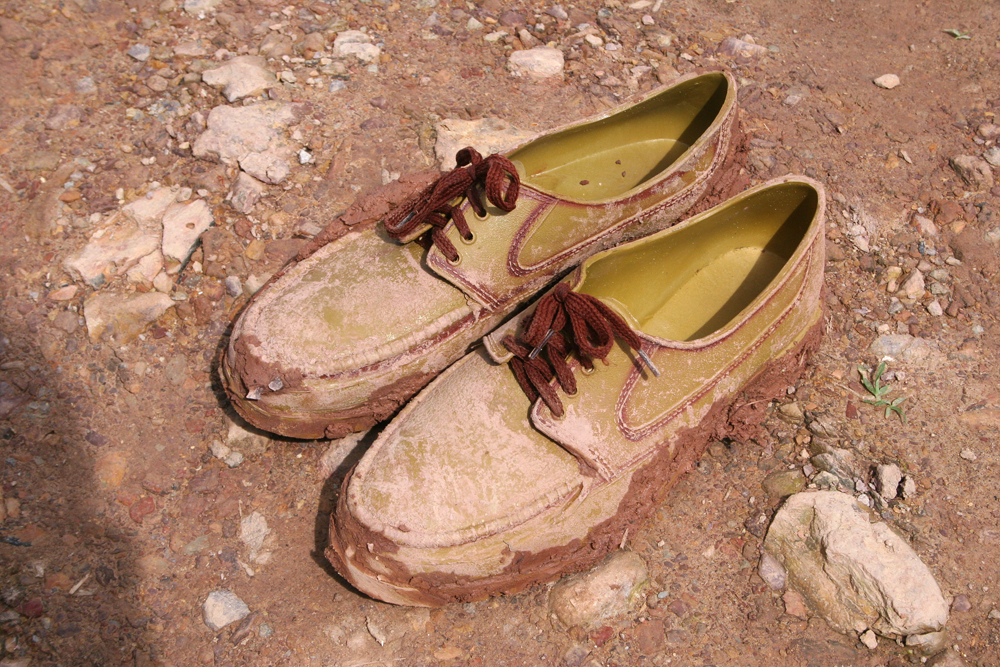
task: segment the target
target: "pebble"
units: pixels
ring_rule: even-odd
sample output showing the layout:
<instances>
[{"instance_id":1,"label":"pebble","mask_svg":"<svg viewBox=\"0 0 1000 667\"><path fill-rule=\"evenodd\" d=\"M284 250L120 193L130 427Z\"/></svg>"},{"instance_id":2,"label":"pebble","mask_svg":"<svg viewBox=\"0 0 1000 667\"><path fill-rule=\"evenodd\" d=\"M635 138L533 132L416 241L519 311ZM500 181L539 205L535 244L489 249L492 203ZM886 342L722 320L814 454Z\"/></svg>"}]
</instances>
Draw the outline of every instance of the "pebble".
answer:
<instances>
[{"instance_id":1,"label":"pebble","mask_svg":"<svg viewBox=\"0 0 1000 667\"><path fill-rule=\"evenodd\" d=\"M484 24L479 21L474 17L470 17L466 24L466 29L470 32L483 29L485 28Z\"/></svg>"},{"instance_id":2,"label":"pebble","mask_svg":"<svg viewBox=\"0 0 1000 667\"><path fill-rule=\"evenodd\" d=\"M244 172L263 182L271 184L279 184L289 177L291 169L289 164L286 160L272 152L252 152L240 158L239 163Z\"/></svg>"},{"instance_id":3,"label":"pebble","mask_svg":"<svg viewBox=\"0 0 1000 667\"><path fill-rule=\"evenodd\" d=\"M203 14L215 9L223 0L184 0L183 9L188 13L196 15Z\"/></svg>"},{"instance_id":4,"label":"pebble","mask_svg":"<svg viewBox=\"0 0 1000 667\"><path fill-rule=\"evenodd\" d=\"M966 184L975 191L984 191L992 189L994 185L994 179L991 167L984 159L969 155L963 155L951 159L950 163L953 169Z\"/></svg>"},{"instance_id":5,"label":"pebble","mask_svg":"<svg viewBox=\"0 0 1000 667\"><path fill-rule=\"evenodd\" d=\"M783 498L799 492L805 488L806 480L801 471L797 468L793 470L782 470L770 473L763 481L762 485L767 495L773 498Z\"/></svg>"},{"instance_id":6,"label":"pebble","mask_svg":"<svg viewBox=\"0 0 1000 667\"><path fill-rule=\"evenodd\" d=\"M727 37L720 43L718 51L720 54L733 57L754 58L758 58L767 55L768 51L766 47L755 44L733 37Z\"/></svg>"},{"instance_id":7,"label":"pebble","mask_svg":"<svg viewBox=\"0 0 1000 667\"><path fill-rule=\"evenodd\" d=\"M472 146L485 156L494 153L505 153L534 135L534 133L521 130L503 120L495 118L483 118L478 120L445 119L436 124L435 128L437 137L435 151L442 170L451 170L456 166L455 156L458 151L467 146Z\"/></svg>"},{"instance_id":8,"label":"pebble","mask_svg":"<svg viewBox=\"0 0 1000 667\"><path fill-rule=\"evenodd\" d=\"M76 105L68 104L60 104L52 107L43 123L47 129L55 131L61 131L65 129L79 125L83 116L83 112L82 108Z\"/></svg>"},{"instance_id":9,"label":"pebble","mask_svg":"<svg viewBox=\"0 0 1000 667\"><path fill-rule=\"evenodd\" d=\"M882 498L888 501L897 497L899 487L902 480L902 473L898 465L892 464L884 464L876 466L875 477L875 488L879 493Z\"/></svg>"},{"instance_id":10,"label":"pebble","mask_svg":"<svg viewBox=\"0 0 1000 667\"><path fill-rule=\"evenodd\" d=\"M538 46L530 49L512 52L508 58L507 68L516 76L526 76L536 79L543 79L556 76L561 76L564 68L564 57L561 50L545 46Z\"/></svg>"},{"instance_id":11,"label":"pebble","mask_svg":"<svg viewBox=\"0 0 1000 667\"><path fill-rule=\"evenodd\" d=\"M952 602L951 609L952 612L968 612L973 608L967 595L960 594L955 596Z\"/></svg>"},{"instance_id":12,"label":"pebble","mask_svg":"<svg viewBox=\"0 0 1000 667\"><path fill-rule=\"evenodd\" d=\"M264 58L257 56L239 56L216 68L202 71L202 80L207 84L220 90L230 103L244 98L255 96L276 85L276 78L265 66Z\"/></svg>"},{"instance_id":13,"label":"pebble","mask_svg":"<svg viewBox=\"0 0 1000 667\"><path fill-rule=\"evenodd\" d=\"M884 636L921 634L941 630L948 618L948 608L940 589L929 570L907 543L882 522L872 523L871 515L850 496L836 491L817 491L797 494L789 498L775 515L764 542L764 549L785 566L790 584L805 595L809 603L835 629L847 635L870 629Z\"/></svg>"},{"instance_id":14,"label":"pebble","mask_svg":"<svg viewBox=\"0 0 1000 667\"><path fill-rule=\"evenodd\" d=\"M907 334L888 334L879 336L868 348L879 359L887 356L906 363L915 363L925 359L931 354L931 346L927 341Z\"/></svg>"},{"instance_id":15,"label":"pebble","mask_svg":"<svg viewBox=\"0 0 1000 667\"><path fill-rule=\"evenodd\" d=\"M269 446L270 440L267 436L246 424L242 420L238 422L227 418L228 424L226 444L233 449L255 456L264 453Z\"/></svg>"},{"instance_id":16,"label":"pebble","mask_svg":"<svg viewBox=\"0 0 1000 667\"><path fill-rule=\"evenodd\" d=\"M975 462L978 458L977 454L971 449L966 448L961 450L960 457L966 461Z\"/></svg>"},{"instance_id":17,"label":"pebble","mask_svg":"<svg viewBox=\"0 0 1000 667\"><path fill-rule=\"evenodd\" d=\"M265 539L271 531L268 527L266 519L260 513L255 511L241 520L240 525L240 541L249 549L252 560L262 547Z\"/></svg>"},{"instance_id":18,"label":"pebble","mask_svg":"<svg viewBox=\"0 0 1000 667\"><path fill-rule=\"evenodd\" d=\"M225 288L230 297L236 298L242 294L242 284L238 276L227 276L225 280Z\"/></svg>"},{"instance_id":19,"label":"pebble","mask_svg":"<svg viewBox=\"0 0 1000 667\"><path fill-rule=\"evenodd\" d=\"M266 190L266 185L242 171L238 176L227 198L234 210L246 214L252 212L260 198Z\"/></svg>"},{"instance_id":20,"label":"pebble","mask_svg":"<svg viewBox=\"0 0 1000 667\"><path fill-rule=\"evenodd\" d=\"M162 243L162 253L164 257L174 259L182 263L187 261L194 249L202 233L208 229L215 221L210 207L205 200L198 199L188 203L177 203L170 207L165 213L162 219L163 230Z\"/></svg>"},{"instance_id":21,"label":"pebble","mask_svg":"<svg viewBox=\"0 0 1000 667\"><path fill-rule=\"evenodd\" d=\"M983 157L987 163L995 167L1000 167L1000 146L994 146L985 151Z\"/></svg>"},{"instance_id":22,"label":"pebble","mask_svg":"<svg viewBox=\"0 0 1000 667\"><path fill-rule=\"evenodd\" d=\"M947 640L947 634L943 631L937 631L906 636L905 646L915 648L919 653L925 656L932 655L940 651L945 647Z\"/></svg>"},{"instance_id":23,"label":"pebble","mask_svg":"<svg viewBox=\"0 0 1000 667\"><path fill-rule=\"evenodd\" d=\"M873 82L878 86L885 89L892 89L898 86L900 83L899 77L894 74L886 74L876 78Z\"/></svg>"},{"instance_id":24,"label":"pebble","mask_svg":"<svg viewBox=\"0 0 1000 667\"><path fill-rule=\"evenodd\" d=\"M205 624L214 631L220 630L224 627L247 616L250 612L249 607L231 591L225 590L211 592L203 605L203 616Z\"/></svg>"},{"instance_id":25,"label":"pebble","mask_svg":"<svg viewBox=\"0 0 1000 667\"><path fill-rule=\"evenodd\" d=\"M141 294L129 295L106 293L94 293L84 303L84 314L90 340L96 343L107 333L116 344L123 345L132 341L150 324L172 307L174 303L169 295L156 292Z\"/></svg>"},{"instance_id":26,"label":"pebble","mask_svg":"<svg viewBox=\"0 0 1000 667\"><path fill-rule=\"evenodd\" d=\"M142 44L135 44L127 50L127 55L140 62L144 62L151 56L151 50L149 46Z\"/></svg>"},{"instance_id":27,"label":"pebble","mask_svg":"<svg viewBox=\"0 0 1000 667\"><path fill-rule=\"evenodd\" d=\"M922 296L925 290L925 280L921 271L915 268L903 282L900 287L903 294L906 298L912 299L916 299Z\"/></svg>"},{"instance_id":28,"label":"pebble","mask_svg":"<svg viewBox=\"0 0 1000 667\"><path fill-rule=\"evenodd\" d=\"M934 656L928 659L926 663L926 667L967 667L967 663L955 649L951 648L947 648Z\"/></svg>"},{"instance_id":29,"label":"pebble","mask_svg":"<svg viewBox=\"0 0 1000 667\"><path fill-rule=\"evenodd\" d=\"M269 101L248 106L236 107L223 105L213 108L207 119L207 128L192 144L192 154L196 157L215 156L222 160L236 160L252 152L260 153L270 150L280 155L293 153L293 149L284 132L288 125L301 119L305 112L304 106L273 101Z\"/></svg>"},{"instance_id":30,"label":"pebble","mask_svg":"<svg viewBox=\"0 0 1000 667\"><path fill-rule=\"evenodd\" d=\"M929 314L935 317L939 317L943 315L944 310L939 301L935 299L928 304L927 304L926 308Z\"/></svg>"},{"instance_id":31,"label":"pebble","mask_svg":"<svg viewBox=\"0 0 1000 667\"><path fill-rule=\"evenodd\" d=\"M328 92L333 93L338 92L345 89L347 84L342 80L336 79L330 82L328 89Z\"/></svg>"},{"instance_id":32,"label":"pebble","mask_svg":"<svg viewBox=\"0 0 1000 667\"><path fill-rule=\"evenodd\" d=\"M870 650L875 650L878 645L877 635L870 629L868 629L859 636L860 641Z\"/></svg>"},{"instance_id":33,"label":"pebble","mask_svg":"<svg viewBox=\"0 0 1000 667\"><path fill-rule=\"evenodd\" d=\"M603 620L623 615L637 608L645 601L642 593L649 582L649 574L645 563L639 555L633 552L619 551L612 554L589 571L563 578L552 588L550 596L550 609L557 619L567 627L578 626L588 631L603 625Z\"/></svg>"},{"instance_id":34,"label":"pebble","mask_svg":"<svg viewBox=\"0 0 1000 667\"><path fill-rule=\"evenodd\" d=\"M913 218L913 223L918 229L922 236L936 238L939 234L937 227L931 219L920 215L915 215Z\"/></svg>"},{"instance_id":35,"label":"pebble","mask_svg":"<svg viewBox=\"0 0 1000 667\"><path fill-rule=\"evenodd\" d=\"M356 30L347 30L338 34L334 41L333 56L339 58L354 57L364 63L372 63L379 59L382 50L372 43L371 37L364 33Z\"/></svg>"}]
</instances>

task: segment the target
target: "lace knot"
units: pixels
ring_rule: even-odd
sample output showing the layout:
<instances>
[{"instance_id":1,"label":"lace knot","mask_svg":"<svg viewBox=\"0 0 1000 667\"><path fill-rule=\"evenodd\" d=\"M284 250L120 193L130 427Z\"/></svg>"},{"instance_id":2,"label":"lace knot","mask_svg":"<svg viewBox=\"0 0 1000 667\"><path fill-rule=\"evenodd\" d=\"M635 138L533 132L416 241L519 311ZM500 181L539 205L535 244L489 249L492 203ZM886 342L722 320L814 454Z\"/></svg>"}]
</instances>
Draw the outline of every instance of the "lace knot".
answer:
<instances>
[{"instance_id":1,"label":"lace knot","mask_svg":"<svg viewBox=\"0 0 1000 667\"><path fill-rule=\"evenodd\" d=\"M642 348L642 342L637 333L627 325L624 319L596 297L572 291L567 283L561 283L541 299L526 324L524 333L519 339L509 335L501 341L514 356L510 361L511 368L519 384L531 401L541 398L557 418L564 414L562 403L551 382L554 376L563 390L572 396L577 390L575 378L566 360L568 354L574 352L584 368L593 369L593 359L605 359L612 349L616 336L620 337L633 349L637 350L641 358L658 377L659 372Z\"/></svg>"},{"instance_id":2,"label":"lace knot","mask_svg":"<svg viewBox=\"0 0 1000 667\"><path fill-rule=\"evenodd\" d=\"M485 158L472 147L467 147L456 153L456 167L439 178L435 182L394 210L384 220L384 227L391 238L401 241L421 225L431 225L431 240L450 262L459 259L457 250L444 231L449 221L453 221L463 238L472 239L471 231L459 205L450 203L457 197L464 195L477 215L484 216L486 209L477 186L482 185L488 202L505 212L514 210L519 193L520 181L516 169L510 160L500 154L493 154Z\"/></svg>"}]
</instances>

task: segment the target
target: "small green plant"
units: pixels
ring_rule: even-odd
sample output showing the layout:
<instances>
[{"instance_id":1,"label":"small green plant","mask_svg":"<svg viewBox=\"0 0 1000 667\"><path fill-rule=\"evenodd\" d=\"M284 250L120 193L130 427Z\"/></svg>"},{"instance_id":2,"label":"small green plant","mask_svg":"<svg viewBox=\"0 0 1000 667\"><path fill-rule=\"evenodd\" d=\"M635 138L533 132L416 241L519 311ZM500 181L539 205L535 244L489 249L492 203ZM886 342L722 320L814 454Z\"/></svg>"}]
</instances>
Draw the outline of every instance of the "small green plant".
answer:
<instances>
[{"instance_id":1,"label":"small green plant","mask_svg":"<svg viewBox=\"0 0 1000 667\"><path fill-rule=\"evenodd\" d=\"M952 36L956 39L972 40L971 31L965 31L965 32L955 29L946 29L942 31Z\"/></svg>"},{"instance_id":2,"label":"small green plant","mask_svg":"<svg viewBox=\"0 0 1000 667\"><path fill-rule=\"evenodd\" d=\"M887 367L886 362L880 362L873 375L868 368L859 364L858 369L862 383L866 390L871 393L874 399L865 399L864 402L877 407L885 407L885 418L889 417L891 412L898 414L903 424L907 422L905 414L901 404L907 397L898 397L890 402L885 397L893 388L881 384L881 379Z\"/></svg>"}]
</instances>

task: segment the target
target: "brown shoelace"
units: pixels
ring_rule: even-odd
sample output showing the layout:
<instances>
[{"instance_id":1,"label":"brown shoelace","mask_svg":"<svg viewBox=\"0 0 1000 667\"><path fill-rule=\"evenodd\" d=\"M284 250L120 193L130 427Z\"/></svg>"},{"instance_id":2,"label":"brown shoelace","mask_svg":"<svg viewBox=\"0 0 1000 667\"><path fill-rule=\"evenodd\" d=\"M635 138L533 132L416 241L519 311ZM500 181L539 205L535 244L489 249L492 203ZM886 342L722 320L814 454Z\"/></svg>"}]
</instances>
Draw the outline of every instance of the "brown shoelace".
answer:
<instances>
[{"instance_id":1,"label":"brown shoelace","mask_svg":"<svg viewBox=\"0 0 1000 667\"><path fill-rule=\"evenodd\" d=\"M619 336L630 346L657 377L661 374L641 348L642 342L636 332L628 326L624 319L595 297L572 291L567 283L560 283L555 289L540 300L527 325L526 331L521 339L506 335L502 342L514 356L509 363L519 384L533 403L540 396L556 417L562 417L564 412L562 404L551 381L553 377L557 378L559 386L569 395L577 393L576 381L566 359L570 352L574 352L585 369L593 370L593 359L605 359L614 345L615 335Z\"/></svg>"},{"instance_id":2,"label":"brown shoelace","mask_svg":"<svg viewBox=\"0 0 1000 667\"><path fill-rule=\"evenodd\" d=\"M450 218L464 239L471 240L473 236L459 205L450 203L457 197L464 195L477 215L484 216L486 211L477 185L483 184L487 201L500 209L507 212L514 210L519 191L520 182L516 169L510 160L500 154L493 154L485 158L472 147L466 147L456 154L456 168L440 177L437 181L386 216L384 226L390 237L397 240L404 238L421 225L428 224L432 226L431 239L450 262L458 261L458 251L444 232Z\"/></svg>"}]
</instances>

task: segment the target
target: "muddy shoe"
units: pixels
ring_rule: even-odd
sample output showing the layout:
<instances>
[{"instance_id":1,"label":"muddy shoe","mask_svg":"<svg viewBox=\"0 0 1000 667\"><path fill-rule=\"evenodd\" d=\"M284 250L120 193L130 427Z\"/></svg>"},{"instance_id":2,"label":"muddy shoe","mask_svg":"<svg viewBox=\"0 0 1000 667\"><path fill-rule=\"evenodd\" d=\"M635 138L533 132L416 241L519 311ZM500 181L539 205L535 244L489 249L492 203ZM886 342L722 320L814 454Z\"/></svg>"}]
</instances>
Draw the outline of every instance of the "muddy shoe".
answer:
<instances>
[{"instance_id":1,"label":"muddy shoe","mask_svg":"<svg viewBox=\"0 0 1000 667\"><path fill-rule=\"evenodd\" d=\"M390 603L430 606L482 598L585 567L618 546L713 439L741 433L758 424L768 403L796 381L822 332L820 296L824 265L824 194L818 182L788 176L756 188L668 230L591 257L531 307L487 337L485 346L454 364L407 405L387 427L346 479L331 525L331 544L326 553L338 571L361 591Z\"/></svg>"},{"instance_id":2,"label":"muddy shoe","mask_svg":"<svg viewBox=\"0 0 1000 667\"><path fill-rule=\"evenodd\" d=\"M234 406L251 424L270 431L299 438L340 437L390 417L406 400L533 295L588 256L626 240L641 237L671 225L699 199L725 162L736 111L736 85L727 73L717 72L679 79L677 83L602 116L542 136L503 156L482 157L471 148L459 152L459 166L385 217L381 228L347 234L287 268L255 297L235 325L221 373Z\"/></svg>"}]
</instances>

